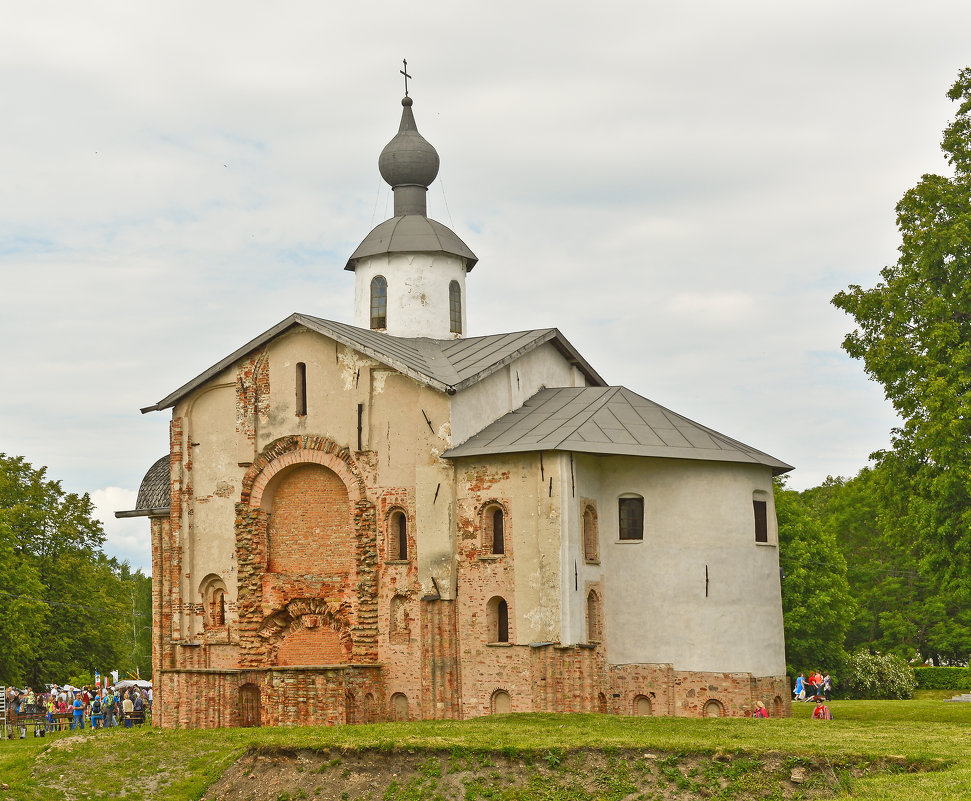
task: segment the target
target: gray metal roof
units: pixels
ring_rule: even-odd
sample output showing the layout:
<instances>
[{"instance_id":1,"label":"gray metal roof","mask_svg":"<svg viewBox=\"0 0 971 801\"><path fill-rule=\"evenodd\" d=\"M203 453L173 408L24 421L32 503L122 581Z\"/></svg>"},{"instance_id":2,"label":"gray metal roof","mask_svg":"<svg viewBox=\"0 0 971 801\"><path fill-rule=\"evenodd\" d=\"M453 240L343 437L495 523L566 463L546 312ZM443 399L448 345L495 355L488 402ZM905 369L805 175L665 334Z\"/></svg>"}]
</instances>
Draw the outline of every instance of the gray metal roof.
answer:
<instances>
[{"instance_id":1,"label":"gray metal roof","mask_svg":"<svg viewBox=\"0 0 971 801\"><path fill-rule=\"evenodd\" d=\"M161 410L173 406L177 401L257 348L292 327L301 326L333 339L420 382L452 395L479 381L528 352L548 342L585 375L587 382L601 387L607 384L556 328L516 332L452 340L436 340L428 338L406 338L301 314L293 314L239 349L155 404L141 409L142 413Z\"/></svg>"},{"instance_id":2,"label":"gray metal roof","mask_svg":"<svg viewBox=\"0 0 971 801\"><path fill-rule=\"evenodd\" d=\"M166 454L158 459L149 469L142 481L137 495L136 506L135 510L115 512L116 517L130 517L168 514L170 503L170 456Z\"/></svg>"},{"instance_id":3,"label":"gray metal roof","mask_svg":"<svg viewBox=\"0 0 971 801\"><path fill-rule=\"evenodd\" d=\"M442 457L451 458L546 450L570 451L607 455L624 455L762 464L771 467L775 475L790 471L791 466L753 448L688 419L623 387L588 387L584 388L554 388L541 390L519 408L505 415L465 442L446 451Z\"/></svg>"},{"instance_id":4,"label":"gray metal roof","mask_svg":"<svg viewBox=\"0 0 971 801\"><path fill-rule=\"evenodd\" d=\"M466 270L471 271L478 259L468 246L448 227L421 214L407 214L393 217L379 224L367 235L348 260L344 269L354 271L354 261L362 258L389 253L411 252L442 253L458 256L466 260Z\"/></svg>"}]
</instances>

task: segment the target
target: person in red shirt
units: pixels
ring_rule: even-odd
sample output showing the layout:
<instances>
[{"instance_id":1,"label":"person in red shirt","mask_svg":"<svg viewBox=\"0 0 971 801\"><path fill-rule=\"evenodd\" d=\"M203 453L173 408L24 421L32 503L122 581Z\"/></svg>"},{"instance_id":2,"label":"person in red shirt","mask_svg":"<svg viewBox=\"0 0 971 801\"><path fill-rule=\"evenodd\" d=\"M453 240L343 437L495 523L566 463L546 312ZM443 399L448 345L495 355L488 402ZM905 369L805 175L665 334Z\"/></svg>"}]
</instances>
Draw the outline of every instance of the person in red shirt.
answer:
<instances>
[{"instance_id":1,"label":"person in red shirt","mask_svg":"<svg viewBox=\"0 0 971 801\"><path fill-rule=\"evenodd\" d=\"M832 720L833 717L829 709L825 704L822 696L816 695L816 706L812 714L812 719L825 720Z\"/></svg>"}]
</instances>

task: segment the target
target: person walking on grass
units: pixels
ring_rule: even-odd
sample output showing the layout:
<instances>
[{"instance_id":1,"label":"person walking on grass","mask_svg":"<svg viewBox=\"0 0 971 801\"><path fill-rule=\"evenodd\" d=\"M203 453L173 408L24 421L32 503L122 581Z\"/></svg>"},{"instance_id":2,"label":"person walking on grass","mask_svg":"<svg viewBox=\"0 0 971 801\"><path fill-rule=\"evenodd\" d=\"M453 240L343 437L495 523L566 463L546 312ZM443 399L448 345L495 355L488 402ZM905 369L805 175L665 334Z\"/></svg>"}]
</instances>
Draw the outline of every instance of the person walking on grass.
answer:
<instances>
[{"instance_id":1,"label":"person walking on grass","mask_svg":"<svg viewBox=\"0 0 971 801\"><path fill-rule=\"evenodd\" d=\"M805 681L803 673L800 673L796 680L794 692L794 696L795 700L801 701L805 700Z\"/></svg>"},{"instance_id":2,"label":"person walking on grass","mask_svg":"<svg viewBox=\"0 0 971 801\"><path fill-rule=\"evenodd\" d=\"M831 701L832 685L832 678L827 670L822 677L822 688L824 697L827 701Z\"/></svg>"}]
</instances>

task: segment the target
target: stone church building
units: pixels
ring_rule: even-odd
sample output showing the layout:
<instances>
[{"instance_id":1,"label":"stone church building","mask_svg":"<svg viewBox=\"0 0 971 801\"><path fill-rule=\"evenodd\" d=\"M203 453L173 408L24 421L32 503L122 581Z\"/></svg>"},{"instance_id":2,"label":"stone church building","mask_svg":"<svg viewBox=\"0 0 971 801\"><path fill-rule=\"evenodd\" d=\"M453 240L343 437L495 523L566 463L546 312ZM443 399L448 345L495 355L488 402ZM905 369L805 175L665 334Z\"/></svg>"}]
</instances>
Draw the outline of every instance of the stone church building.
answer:
<instances>
[{"instance_id":1,"label":"stone church building","mask_svg":"<svg viewBox=\"0 0 971 801\"><path fill-rule=\"evenodd\" d=\"M504 712L599 712L623 715L740 716L761 699L775 716L789 714L773 477L792 468L766 454L681 416L623 387L609 385L556 328L466 337L467 280L478 259L453 230L426 216L426 191L440 168L438 153L417 131L411 97L404 97L399 131L380 154L379 169L394 194L394 216L371 231L345 264L355 277L354 326L295 313L142 412L171 410L169 451L148 470L135 509L117 515L149 517L152 537L154 722L165 727L334 724L413 719L459 719Z\"/></svg>"}]
</instances>

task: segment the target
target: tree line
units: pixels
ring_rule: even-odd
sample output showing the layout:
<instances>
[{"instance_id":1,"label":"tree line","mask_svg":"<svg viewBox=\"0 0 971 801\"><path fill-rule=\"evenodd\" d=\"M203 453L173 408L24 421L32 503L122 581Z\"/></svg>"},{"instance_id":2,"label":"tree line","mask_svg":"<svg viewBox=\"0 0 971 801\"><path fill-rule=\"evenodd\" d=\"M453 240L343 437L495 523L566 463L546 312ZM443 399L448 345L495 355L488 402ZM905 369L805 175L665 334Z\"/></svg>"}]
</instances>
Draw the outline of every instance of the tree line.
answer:
<instances>
[{"instance_id":1,"label":"tree line","mask_svg":"<svg viewBox=\"0 0 971 801\"><path fill-rule=\"evenodd\" d=\"M102 552L105 535L88 494L65 493L59 481L48 479L45 468L35 468L22 457L0 453L0 684L39 687L46 683L85 683L93 680L93 671L118 669L123 676L138 669L143 677L151 676L151 578Z\"/></svg>"},{"instance_id":2,"label":"tree line","mask_svg":"<svg viewBox=\"0 0 971 801\"><path fill-rule=\"evenodd\" d=\"M789 671L844 663L847 653L862 649L942 665L966 665L971 654L971 68L963 68L947 96L958 104L957 114L943 134L942 149L954 174L946 176L927 174L895 206L901 239L898 262L883 269L874 288L853 285L835 295L832 303L852 317L856 325L843 342L844 351L861 361L869 377L880 383L903 423L892 431L891 447L871 455L872 464L851 478L833 478L800 493L780 485L776 488Z\"/></svg>"}]
</instances>

